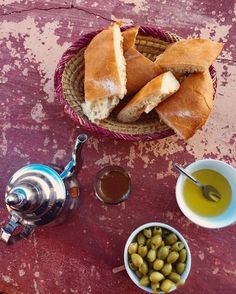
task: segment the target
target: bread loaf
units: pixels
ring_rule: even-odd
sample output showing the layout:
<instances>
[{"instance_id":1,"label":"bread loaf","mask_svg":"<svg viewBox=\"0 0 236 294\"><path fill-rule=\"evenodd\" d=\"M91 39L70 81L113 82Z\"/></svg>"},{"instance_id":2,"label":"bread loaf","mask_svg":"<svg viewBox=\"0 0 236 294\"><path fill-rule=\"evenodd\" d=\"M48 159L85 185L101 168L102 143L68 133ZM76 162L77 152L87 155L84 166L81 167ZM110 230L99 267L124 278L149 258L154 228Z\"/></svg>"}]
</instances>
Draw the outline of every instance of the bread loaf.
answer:
<instances>
[{"instance_id":1,"label":"bread loaf","mask_svg":"<svg viewBox=\"0 0 236 294\"><path fill-rule=\"evenodd\" d=\"M157 71L154 63L143 55L134 48L130 47L124 54L126 62L126 66L127 84L126 83L127 91L127 95L132 95L134 94L142 88L147 83L159 74L162 72Z\"/></svg>"},{"instance_id":2,"label":"bread loaf","mask_svg":"<svg viewBox=\"0 0 236 294\"><path fill-rule=\"evenodd\" d=\"M129 48L134 47L135 47L135 43L136 39L139 29L139 27L133 27L131 28L130 28L122 32L123 40L123 51L126 52Z\"/></svg>"},{"instance_id":3,"label":"bread loaf","mask_svg":"<svg viewBox=\"0 0 236 294\"><path fill-rule=\"evenodd\" d=\"M126 73L125 60L123 54L122 41L122 37L119 26L116 24L112 24L109 28L102 31L93 38L86 49L84 54L85 62L85 70L84 85L85 101L82 105L83 112L91 121L96 123L108 117L113 109L126 94Z\"/></svg>"},{"instance_id":4,"label":"bread loaf","mask_svg":"<svg viewBox=\"0 0 236 294\"><path fill-rule=\"evenodd\" d=\"M171 44L167 46L166 50L156 58L155 64L159 70L160 68L165 71L170 71L180 73L186 73L203 72L209 69L210 66L215 60L223 49L223 44L219 43L206 39L189 39L187 40L182 40Z\"/></svg>"},{"instance_id":5,"label":"bread loaf","mask_svg":"<svg viewBox=\"0 0 236 294\"><path fill-rule=\"evenodd\" d=\"M153 79L144 86L128 103L119 113L117 117L119 121L128 123L136 121L140 116L143 112L148 113L154 108L162 101L174 93L178 90L180 85L171 72L166 72Z\"/></svg>"},{"instance_id":6,"label":"bread loaf","mask_svg":"<svg viewBox=\"0 0 236 294\"><path fill-rule=\"evenodd\" d=\"M185 78L181 85L180 89L174 94L170 97L158 105L155 109L162 120L180 136L186 140L193 136L197 130L202 127L205 123L211 111L212 107L214 90L213 87L213 83L209 72L208 70L203 73L198 73L192 74Z\"/></svg>"}]
</instances>

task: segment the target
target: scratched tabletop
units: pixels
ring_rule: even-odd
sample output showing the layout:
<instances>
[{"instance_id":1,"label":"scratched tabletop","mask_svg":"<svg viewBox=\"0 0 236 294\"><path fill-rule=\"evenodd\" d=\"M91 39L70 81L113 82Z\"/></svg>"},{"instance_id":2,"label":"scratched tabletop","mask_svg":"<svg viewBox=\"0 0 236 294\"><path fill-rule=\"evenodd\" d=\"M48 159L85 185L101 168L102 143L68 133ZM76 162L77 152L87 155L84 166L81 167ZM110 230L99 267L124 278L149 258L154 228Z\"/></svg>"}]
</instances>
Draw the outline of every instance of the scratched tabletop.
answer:
<instances>
[{"instance_id":1,"label":"scratched tabletop","mask_svg":"<svg viewBox=\"0 0 236 294\"><path fill-rule=\"evenodd\" d=\"M123 253L125 242L132 231L141 224L153 221L160 221L173 226L182 233L188 242L192 255L192 265L190 274L185 285L175 293L224 293L231 294L236 293L236 225L217 230L202 228L191 222L180 212L175 197L175 186L178 175L172 166L174 162L186 166L196 160L210 158L222 160L236 167L236 99L235 95L236 61L236 6L234 0L161 0L95 0L91 1L27 0L0 0L0 180L0 226L6 224L8 216L4 202L5 188L10 177L20 168L31 163L35 163L65 165L68 161L76 136L83 131L71 121L55 98L53 80L55 68L64 51L84 34L106 27L113 21L122 20L124 24L137 24L156 27L173 32L185 38L196 37L208 38L225 44L223 52L214 64L217 72L218 84L213 110L205 126L186 143L175 135L159 140L136 142L127 142L91 135L83 150L83 166L78 176L82 189L79 207L73 217L60 226L35 229L28 239L9 246L0 241L0 293L46 294L57 293L131 294L144 292L134 285L124 270L114 274L113 270L123 265ZM113 206L106 205L95 198L92 186L93 179L97 171L109 164L122 165L130 174L132 181L132 193L129 199L121 204Z\"/></svg>"}]
</instances>

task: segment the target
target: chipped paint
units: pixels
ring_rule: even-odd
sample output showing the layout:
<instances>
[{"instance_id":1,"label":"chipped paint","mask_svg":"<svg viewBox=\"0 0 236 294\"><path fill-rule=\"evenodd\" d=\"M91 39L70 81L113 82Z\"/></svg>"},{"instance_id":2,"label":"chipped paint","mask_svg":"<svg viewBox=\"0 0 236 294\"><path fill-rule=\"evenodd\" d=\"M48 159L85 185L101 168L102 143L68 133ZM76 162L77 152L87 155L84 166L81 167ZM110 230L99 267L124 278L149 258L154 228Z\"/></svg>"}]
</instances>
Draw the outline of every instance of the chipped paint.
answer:
<instances>
[{"instance_id":1,"label":"chipped paint","mask_svg":"<svg viewBox=\"0 0 236 294\"><path fill-rule=\"evenodd\" d=\"M19 272L19 276L22 277L25 275L25 270L21 269L19 269L18 272Z\"/></svg>"},{"instance_id":2,"label":"chipped paint","mask_svg":"<svg viewBox=\"0 0 236 294\"><path fill-rule=\"evenodd\" d=\"M185 37L206 37L216 41L223 41L225 45L223 52L215 65L217 70L218 84L217 93L212 112L206 124L193 138L186 143L175 135L164 139L147 142L126 142L91 136L84 149L84 165L78 177L82 188L81 199L77 214L67 222L61 226L35 230L28 239L17 245L22 253L1 243L0 247L0 292L2 284L10 287L19 286L13 293L42 293L45 289L49 293L97 293L97 284L101 293L117 294L117 289L123 293L136 293L137 289L126 275L121 273L114 274L111 270L122 264L124 245L129 234L140 224L154 220L165 222L177 228L184 236L189 244L193 259L191 278L181 290L182 294L193 292L197 287L201 293L208 287L209 294L222 290L222 285L227 286L226 293L235 293L235 245L234 227L230 227L218 232L210 232L195 225L186 219L179 210L175 198L174 186L178 175L173 168L173 162L180 162L184 167L194 160L206 157L222 159L236 166L235 157L235 115L232 109L236 109L236 101L233 96L235 80L235 46L234 37L235 5L230 1L226 6L222 0L217 5L212 1L183 0L175 2L168 0L143 0L103 1L66 1L62 4L55 0L31 1L5 1L2 12L9 14L1 17L0 24L0 70L2 92L0 124L1 130L0 140L1 176L1 191L5 191L5 184L14 170L31 161L61 163L67 160L71 150L72 139L83 130L72 123L64 116L62 107L54 102L53 75L57 62L68 46L82 35L107 25L110 19L114 21L121 18L124 24L138 24L163 27ZM92 185L93 177L99 169L108 164L116 164L124 166L129 171L132 181L132 196L127 201L115 206L109 206L98 201L94 196ZM5 223L7 216L5 208L0 208L1 226ZM221 255L227 245L227 255ZM4 258L11 254L11 261ZM65 4L66 8L56 8ZM33 145L29 146L29 137ZM78 6L70 8L71 4ZM199 285L199 275L202 281Z\"/></svg>"},{"instance_id":3,"label":"chipped paint","mask_svg":"<svg viewBox=\"0 0 236 294\"><path fill-rule=\"evenodd\" d=\"M28 75L28 70L30 69L26 68L25 69L24 68L22 72L23 76L27 77Z\"/></svg>"},{"instance_id":4,"label":"chipped paint","mask_svg":"<svg viewBox=\"0 0 236 294\"><path fill-rule=\"evenodd\" d=\"M2 129L2 140L0 142L0 147L1 153L4 157L7 154L8 144L6 133L7 130L11 128L11 123L8 123L4 125Z\"/></svg>"},{"instance_id":5,"label":"chipped paint","mask_svg":"<svg viewBox=\"0 0 236 294\"><path fill-rule=\"evenodd\" d=\"M224 267L223 270L224 272L233 276L236 277L236 269L231 269L233 270Z\"/></svg>"},{"instance_id":6,"label":"chipped paint","mask_svg":"<svg viewBox=\"0 0 236 294\"><path fill-rule=\"evenodd\" d=\"M95 2L90 6L93 7L97 7L99 4L96 2Z\"/></svg>"},{"instance_id":7,"label":"chipped paint","mask_svg":"<svg viewBox=\"0 0 236 294\"><path fill-rule=\"evenodd\" d=\"M106 221L108 219L104 216L99 216L99 220L102 221Z\"/></svg>"},{"instance_id":8,"label":"chipped paint","mask_svg":"<svg viewBox=\"0 0 236 294\"><path fill-rule=\"evenodd\" d=\"M207 249L210 254L214 254L215 252L214 248L211 246L210 245Z\"/></svg>"},{"instance_id":9,"label":"chipped paint","mask_svg":"<svg viewBox=\"0 0 236 294\"><path fill-rule=\"evenodd\" d=\"M205 256L204 252L200 251L199 250L198 256L201 261L203 261L205 257Z\"/></svg>"},{"instance_id":10,"label":"chipped paint","mask_svg":"<svg viewBox=\"0 0 236 294\"><path fill-rule=\"evenodd\" d=\"M113 155L109 155L105 153L104 153L99 160L95 161L95 165L97 165L101 167L105 165L120 165L120 163L121 159L116 156L115 154Z\"/></svg>"},{"instance_id":11,"label":"chipped paint","mask_svg":"<svg viewBox=\"0 0 236 294\"><path fill-rule=\"evenodd\" d=\"M57 160L61 160L65 158L66 156L66 151L64 150L58 149L60 150L57 150L53 157L52 162L53 163L57 163Z\"/></svg>"},{"instance_id":12,"label":"chipped paint","mask_svg":"<svg viewBox=\"0 0 236 294\"><path fill-rule=\"evenodd\" d=\"M35 279L33 279L33 284L35 292L35 294L40 294L40 293L37 283Z\"/></svg>"},{"instance_id":13,"label":"chipped paint","mask_svg":"<svg viewBox=\"0 0 236 294\"><path fill-rule=\"evenodd\" d=\"M2 279L7 283L9 283L13 280L7 275L2 275Z\"/></svg>"},{"instance_id":14,"label":"chipped paint","mask_svg":"<svg viewBox=\"0 0 236 294\"><path fill-rule=\"evenodd\" d=\"M49 137L47 137L44 139L43 146L46 147L47 147L50 141Z\"/></svg>"},{"instance_id":15,"label":"chipped paint","mask_svg":"<svg viewBox=\"0 0 236 294\"><path fill-rule=\"evenodd\" d=\"M219 267L216 267L212 272L213 275L216 275L219 271Z\"/></svg>"},{"instance_id":16,"label":"chipped paint","mask_svg":"<svg viewBox=\"0 0 236 294\"><path fill-rule=\"evenodd\" d=\"M49 102L53 102L54 100L53 77L56 66L62 54L70 44L69 42L65 42L62 46L57 43L59 38L54 31L60 27L60 23L57 21L47 22L42 27L38 28L38 21L32 17L28 16L23 20L17 23L17 27L13 21L4 21L0 23L0 27L7 27L7 30L0 30L0 45L4 40L12 57L21 60L28 60L38 68L41 78L41 85L44 91L48 95L44 98ZM23 42L23 45L26 53L19 53L15 45L10 38ZM22 66L20 62L18 66Z\"/></svg>"},{"instance_id":17,"label":"chipped paint","mask_svg":"<svg viewBox=\"0 0 236 294\"><path fill-rule=\"evenodd\" d=\"M144 164L143 168L148 168L151 166L156 164L156 160L161 157L168 159L168 157L177 152L183 151L184 150L184 146L180 144L177 144L181 141L180 140L177 136L173 136L169 138L164 139L166 140L152 141L134 143L130 148L129 151L128 156L126 156L127 162L127 166L131 167L132 169L134 166L134 162L137 160L141 160Z\"/></svg>"},{"instance_id":18,"label":"chipped paint","mask_svg":"<svg viewBox=\"0 0 236 294\"><path fill-rule=\"evenodd\" d=\"M195 27L194 32L191 36L191 37L195 38L193 37L209 38L219 42L226 42L228 38L229 30L231 29L232 25L233 24L228 25L224 25L219 22L215 20L212 20L209 24L209 22L201 24L204 26L201 28Z\"/></svg>"},{"instance_id":19,"label":"chipped paint","mask_svg":"<svg viewBox=\"0 0 236 294\"><path fill-rule=\"evenodd\" d=\"M22 0L2 0L2 5L5 6L15 3L13 4L18 3L22 2L20 1Z\"/></svg>"},{"instance_id":20,"label":"chipped paint","mask_svg":"<svg viewBox=\"0 0 236 294\"><path fill-rule=\"evenodd\" d=\"M227 70L230 75L226 77L227 81L227 91L223 82L224 78L225 79L223 75L224 71L224 64L220 63L216 63L216 67L218 74L218 82L217 95L214 104L212 112L207 122L200 132L199 130L197 134L189 140L186 148L189 153L193 154L196 159L201 159L207 157L211 157L212 154L216 154L219 159L223 159L229 155L229 148L231 148L230 142L233 138L236 132L235 117L234 111L227 111L230 109L236 109L236 100L231 98L234 91L234 82L236 79L236 69L234 65L227 64Z\"/></svg>"},{"instance_id":21,"label":"chipped paint","mask_svg":"<svg viewBox=\"0 0 236 294\"><path fill-rule=\"evenodd\" d=\"M0 84L4 84L8 82L8 78L4 76L0 76Z\"/></svg>"},{"instance_id":22,"label":"chipped paint","mask_svg":"<svg viewBox=\"0 0 236 294\"><path fill-rule=\"evenodd\" d=\"M13 150L20 158L27 158L25 159L29 158L29 155L24 153L19 149L16 147L14 147Z\"/></svg>"},{"instance_id":23,"label":"chipped paint","mask_svg":"<svg viewBox=\"0 0 236 294\"><path fill-rule=\"evenodd\" d=\"M142 13L140 12L147 11L148 9L148 2L145 0L121 0L119 1L129 5L133 6L132 10L136 13Z\"/></svg>"},{"instance_id":24,"label":"chipped paint","mask_svg":"<svg viewBox=\"0 0 236 294\"><path fill-rule=\"evenodd\" d=\"M37 102L33 108L32 107L31 114L31 118L37 122L38 123L44 122L43 121L46 115L43 109L43 107L41 103Z\"/></svg>"}]
</instances>

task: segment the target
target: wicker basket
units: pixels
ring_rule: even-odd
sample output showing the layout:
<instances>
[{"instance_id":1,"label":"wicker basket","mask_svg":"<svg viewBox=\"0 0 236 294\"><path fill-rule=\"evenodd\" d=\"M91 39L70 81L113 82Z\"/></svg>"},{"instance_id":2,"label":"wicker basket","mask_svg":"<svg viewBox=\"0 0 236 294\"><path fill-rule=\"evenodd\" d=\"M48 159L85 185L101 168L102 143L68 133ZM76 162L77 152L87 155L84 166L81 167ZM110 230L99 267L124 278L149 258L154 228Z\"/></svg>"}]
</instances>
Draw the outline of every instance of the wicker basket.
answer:
<instances>
[{"instance_id":1,"label":"wicker basket","mask_svg":"<svg viewBox=\"0 0 236 294\"><path fill-rule=\"evenodd\" d=\"M75 123L85 127L87 130L107 136L120 139L133 141L140 140L160 139L174 134L173 130L160 121L158 115L153 111L147 115L142 115L139 120L133 123L122 123L117 121L115 115L111 114L109 118L101 122L99 126L90 122L81 109L81 104L84 100L84 50L91 40L99 31L98 31L85 35L77 42L72 45L63 55L57 67L55 74L55 89L57 97L64 106L65 111ZM172 33L162 31L158 29L144 27L140 27L136 42L136 48L150 60L155 60L156 57L163 52L169 43L175 42L182 38ZM215 69L211 66L210 71L215 91L217 85Z\"/></svg>"}]
</instances>

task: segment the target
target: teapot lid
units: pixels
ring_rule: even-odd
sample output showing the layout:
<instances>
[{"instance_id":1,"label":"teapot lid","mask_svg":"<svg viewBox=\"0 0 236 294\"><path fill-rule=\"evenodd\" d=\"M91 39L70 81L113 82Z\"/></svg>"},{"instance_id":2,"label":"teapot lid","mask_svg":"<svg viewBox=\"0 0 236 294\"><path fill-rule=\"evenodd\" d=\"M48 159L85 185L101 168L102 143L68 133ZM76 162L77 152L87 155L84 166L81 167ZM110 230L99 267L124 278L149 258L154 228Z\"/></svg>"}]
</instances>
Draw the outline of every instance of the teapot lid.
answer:
<instances>
[{"instance_id":1,"label":"teapot lid","mask_svg":"<svg viewBox=\"0 0 236 294\"><path fill-rule=\"evenodd\" d=\"M65 202L66 196L66 191L64 183L59 174L53 169L51 167L40 164L30 164L17 171L11 178L6 188L5 200L9 213L18 217L21 224L33 226L46 224L52 221L61 211Z\"/></svg>"}]
</instances>

